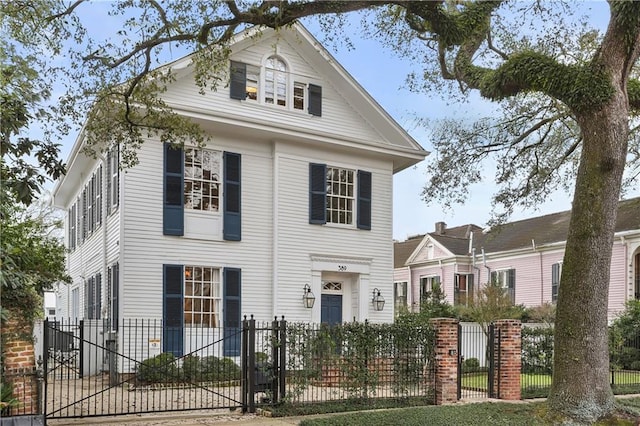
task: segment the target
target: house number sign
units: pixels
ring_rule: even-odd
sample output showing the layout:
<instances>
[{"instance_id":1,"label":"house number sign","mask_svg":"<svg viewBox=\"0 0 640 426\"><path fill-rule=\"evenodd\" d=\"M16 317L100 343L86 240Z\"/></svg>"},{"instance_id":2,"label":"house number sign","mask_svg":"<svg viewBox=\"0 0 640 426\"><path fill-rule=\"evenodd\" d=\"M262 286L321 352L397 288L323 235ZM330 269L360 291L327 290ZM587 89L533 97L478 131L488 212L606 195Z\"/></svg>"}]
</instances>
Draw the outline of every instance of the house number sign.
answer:
<instances>
[{"instance_id":1,"label":"house number sign","mask_svg":"<svg viewBox=\"0 0 640 426\"><path fill-rule=\"evenodd\" d=\"M338 271L345 271L347 270L347 266L345 265L337 265L338 267Z\"/></svg>"}]
</instances>

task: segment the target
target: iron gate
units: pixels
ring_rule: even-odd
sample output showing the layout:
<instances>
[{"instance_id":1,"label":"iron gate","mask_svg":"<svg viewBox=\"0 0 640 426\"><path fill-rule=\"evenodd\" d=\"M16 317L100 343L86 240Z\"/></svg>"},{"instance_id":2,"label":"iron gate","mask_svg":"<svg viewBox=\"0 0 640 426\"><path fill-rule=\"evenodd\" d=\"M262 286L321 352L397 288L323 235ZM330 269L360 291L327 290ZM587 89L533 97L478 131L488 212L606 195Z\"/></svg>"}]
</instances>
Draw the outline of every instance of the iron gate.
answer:
<instances>
[{"instance_id":1,"label":"iron gate","mask_svg":"<svg viewBox=\"0 0 640 426\"><path fill-rule=\"evenodd\" d=\"M461 323L458 327L458 399L500 398L500 358L501 332L491 323L485 328L476 323Z\"/></svg>"},{"instance_id":2,"label":"iron gate","mask_svg":"<svg viewBox=\"0 0 640 426\"><path fill-rule=\"evenodd\" d=\"M46 419L71 418L211 409L239 409L255 412L255 393L270 390L270 401L278 397L278 375L269 375L269 383L264 383L265 374L259 374L259 369L267 369L256 360L255 321L244 319L242 329L185 329L185 353L176 355L161 351L162 322L158 320L131 319L119 322L116 332L108 320L94 320L45 322L43 326L45 347L43 358L44 380L43 410ZM242 351L235 357L223 356L224 339L236 339L242 333ZM281 357L276 347L271 357ZM275 367L270 364L268 370L273 372Z\"/></svg>"}]
</instances>

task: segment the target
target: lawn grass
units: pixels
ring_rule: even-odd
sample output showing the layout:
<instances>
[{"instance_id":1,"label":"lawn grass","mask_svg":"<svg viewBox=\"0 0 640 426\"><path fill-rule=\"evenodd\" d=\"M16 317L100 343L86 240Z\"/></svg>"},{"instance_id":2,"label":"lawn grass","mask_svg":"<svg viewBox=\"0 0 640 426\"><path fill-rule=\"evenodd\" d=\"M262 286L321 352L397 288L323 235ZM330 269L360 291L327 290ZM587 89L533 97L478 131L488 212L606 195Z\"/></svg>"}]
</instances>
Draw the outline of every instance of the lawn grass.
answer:
<instances>
[{"instance_id":1,"label":"lawn grass","mask_svg":"<svg viewBox=\"0 0 640 426\"><path fill-rule=\"evenodd\" d=\"M357 426L386 425L421 426L425 425L434 426L449 426L454 425L458 426L495 425L522 425L526 426L542 425L546 424L535 417L535 406L531 404L482 403L476 404L420 407L376 411L372 411L335 415L328 417L313 419L306 419L300 422L300 426L322 426L326 425Z\"/></svg>"},{"instance_id":2,"label":"lawn grass","mask_svg":"<svg viewBox=\"0 0 640 426\"><path fill-rule=\"evenodd\" d=\"M551 386L552 375L547 374L521 374L521 389L542 388L547 388ZM614 390L616 386L625 387L633 385L640 389L640 371L626 371L621 370L613 372L613 376ZM462 387L468 389L487 390L487 372L480 372L478 373L472 373L464 374L462 378Z\"/></svg>"},{"instance_id":3,"label":"lawn grass","mask_svg":"<svg viewBox=\"0 0 640 426\"><path fill-rule=\"evenodd\" d=\"M439 426L449 426L520 425L550 425L540 417L546 410L544 403L498 403L488 402L475 404L417 407L372 411L368 411L335 415L319 418L302 420L299 424L303 426L327 426L331 425L346 426L359 426L384 425L394 426L401 425L416 426L420 425ZM621 419L609 419L595 424L599 426L609 425L628 426L635 425L636 419L628 415ZM617 399L620 406L638 412L640 408L640 398Z\"/></svg>"}]
</instances>

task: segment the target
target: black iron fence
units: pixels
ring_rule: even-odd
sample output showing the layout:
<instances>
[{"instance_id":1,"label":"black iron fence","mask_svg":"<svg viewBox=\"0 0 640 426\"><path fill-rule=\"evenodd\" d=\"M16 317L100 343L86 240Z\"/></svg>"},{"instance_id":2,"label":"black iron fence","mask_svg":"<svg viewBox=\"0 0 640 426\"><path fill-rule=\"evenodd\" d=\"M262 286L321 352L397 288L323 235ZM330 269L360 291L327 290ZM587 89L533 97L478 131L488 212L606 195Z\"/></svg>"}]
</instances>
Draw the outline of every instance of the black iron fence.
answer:
<instances>
[{"instance_id":1,"label":"black iron fence","mask_svg":"<svg viewBox=\"0 0 640 426\"><path fill-rule=\"evenodd\" d=\"M434 349L435 341L433 331L430 327L405 326L398 324L376 324L353 322L333 326L310 324L286 324L286 339L286 382L284 396L287 402L294 404L343 400L364 400L376 398L417 399L424 404L434 403Z\"/></svg>"},{"instance_id":2,"label":"black iron fence","mask_svg":"<svg viewBox=\"0 0 640 426\"><path fill-rule=\"evenodd\" d=\"M154 412L230 408L253 412L259 407L285 403L293 405L345 400L365 400L388 398L416 399L423 405L434 401L434 335L431 328L390 324L349 323L333 326L291 323L283 319L265 322L245 318L240 329L184 328L177 334L182 340L178 351L163 351L164 327L160 320L126 319L119 322L117 329L108 321L96 320L44 322L43 411L47 419L148 413ZM241 343L240 347L226 344L228 338ZM237 348L237 352L229 356L229 347Z\"/></svg>"},{"instance_id":3,"label":"black iron fence","mask_svg":"<svg viewBox=\"0 0 640 426\"><path fill-rule=\"evenodd\" d=\"M551 384L553 372L553 327L532 327L522 326L522 367L521 382L523 399L548 396ZM610 358L610 381L614 394L640 393L640 337L626 338L620 338L612 332L610 336L609 354Z\"/></svg>"},{"instance_id":4,"label":"black iron fence","mask_svg":"<svg viewBox=\"0 0 640 426\"><path fill-rule=\"evenodd\" d=\"M458 369L458 399L474 399L491 397L500 398L500 388L499 359L501 340L500 330L496 330L493 324L482 325L477 323L465 323L459 323L458 332L458 352L459 356Z\"/></svg>"}]
</instances>

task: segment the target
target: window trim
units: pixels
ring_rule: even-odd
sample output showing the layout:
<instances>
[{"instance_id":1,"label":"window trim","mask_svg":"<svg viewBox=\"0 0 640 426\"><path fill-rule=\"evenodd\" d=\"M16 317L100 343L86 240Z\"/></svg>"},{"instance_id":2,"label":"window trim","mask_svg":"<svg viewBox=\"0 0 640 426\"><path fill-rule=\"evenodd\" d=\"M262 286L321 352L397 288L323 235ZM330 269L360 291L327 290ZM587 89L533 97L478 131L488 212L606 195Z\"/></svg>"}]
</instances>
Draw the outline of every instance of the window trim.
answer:
<instances>
[{"instance_id":1,"label":"window trim","mask_svg":"<svg viewBox=\"0 0 640 426\"><path fill-rule=\"evenodd\" d=\"M516 269L512 267L510 268L504 268L491 271L491 281L495 280L493 274L496 274L496 278L504 274L506 279L502 284L501 282L501 287L505 289L511 300L512 304L516 305L515 304L516 300ZM500 283L499 279L495 282Z\"/></svg>"},{"instance_id":2,"label":"window trim","mask_svg":"<svg viewBox=\"0 0 640 426\"><path fill-rule=\"evenodd\" d=\"M420 304L424 303L431 295L433 292L434 283L442 287L442 281L441 276L436 274L426 275L420 276L419 281L420 289L419 287L420 295ZM429 280L430 286L430 291L424 292L425 288L423 284L427 281L423 280Z\"/></svg>"}]
</instances>

